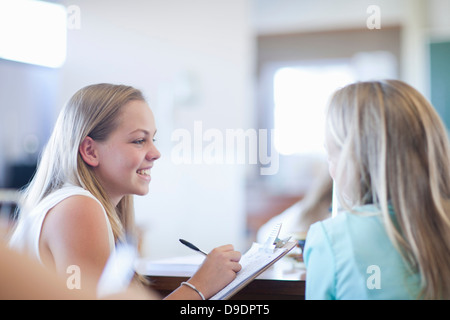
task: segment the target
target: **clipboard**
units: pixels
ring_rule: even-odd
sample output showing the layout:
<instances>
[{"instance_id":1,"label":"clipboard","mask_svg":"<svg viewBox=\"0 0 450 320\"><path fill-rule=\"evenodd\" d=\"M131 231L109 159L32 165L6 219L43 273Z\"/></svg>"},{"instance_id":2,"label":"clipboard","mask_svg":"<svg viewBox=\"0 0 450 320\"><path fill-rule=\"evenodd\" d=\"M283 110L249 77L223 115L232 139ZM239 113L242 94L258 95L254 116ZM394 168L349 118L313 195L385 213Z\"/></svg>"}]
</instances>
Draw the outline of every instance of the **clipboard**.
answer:
<instances>
[{"instance_id":1,"label":"clipboard","mask_svg":"<svg viewBox=\"0 0 450 320\"><path fill-rule=\"evenodd\" d=\"M236 278L229 284L209 299L211 300L227 300L229 299L275 263L284 256L296 246L296 242L278 239L278 234L282 224L279 224L275 227L276 237L273 236L274 230L271 234L265 244L255 243L250 248L242 257L240 261L242 268L237 274Z\"/></svg>"}]
</instances>

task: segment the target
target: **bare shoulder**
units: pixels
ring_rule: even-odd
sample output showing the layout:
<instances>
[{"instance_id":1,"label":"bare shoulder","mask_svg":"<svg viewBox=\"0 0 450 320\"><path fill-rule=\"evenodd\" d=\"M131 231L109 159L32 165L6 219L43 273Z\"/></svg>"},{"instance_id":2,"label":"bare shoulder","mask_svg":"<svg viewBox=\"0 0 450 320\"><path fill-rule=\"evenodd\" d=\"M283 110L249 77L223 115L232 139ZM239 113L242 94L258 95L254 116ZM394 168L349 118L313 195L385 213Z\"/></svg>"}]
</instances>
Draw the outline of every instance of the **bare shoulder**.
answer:
<instances>
[{"instance_id":1,"label":"bare shoulder","mask_svg":"<svg viewBox=\"0 0 450 320\"><path fill-rule=\"evenodd\" d=\"M67 198L59 203L47 213L44 223L44 228L46 225L52 229L67 229L84 230L94 228L95 230L100 229L106 229L106 221L102 206L95 200L87 196L80 195L76 195Z\"/></svg>"},{"instance_id":2,"label":"bare shoulder","mask_svg":"<svg viewBox=\"0 0 450 320\"><path fill-rule=\"evenodd\" d=\"M65 266L72 264L83 264L84 261L100 265L102 268L110 253L108 230L106 219L102 206L95 200L89 197L80 195L76 195L68 198L60 202L48 212L44 221L41 232L41 236L39 245L42 258L46 264L53 264L56 268L61 270Z\"/></svg>"}]
</instances>

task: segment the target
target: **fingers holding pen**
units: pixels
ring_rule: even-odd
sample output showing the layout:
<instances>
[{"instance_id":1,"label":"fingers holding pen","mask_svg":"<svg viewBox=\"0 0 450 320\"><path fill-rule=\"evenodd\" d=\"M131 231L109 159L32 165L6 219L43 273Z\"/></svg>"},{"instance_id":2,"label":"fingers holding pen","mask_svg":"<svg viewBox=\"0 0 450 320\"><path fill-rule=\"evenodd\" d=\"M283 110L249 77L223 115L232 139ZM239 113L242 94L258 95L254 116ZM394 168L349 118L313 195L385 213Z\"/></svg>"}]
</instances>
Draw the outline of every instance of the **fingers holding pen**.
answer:
<instances>
[{"instance_id":1,"label":"fingers holding pen","mask_svg":"<svg viewBox=\"0 0 450 320\"><path fill-rule=\"evenodd\" d=\"M226 265L229 265L234 272L239 272L242 268L239 262L242 256L240 252L239 251L235 251L233 245L229 244L227 245L221 246L216 248L212 250L208 256L217 260L220 261Z\"/></svg>"},{"instance_id":2,"label":"fingers holding pen","mask_svg":"<svg viewBox=\"0 0 450 320\"><path fill-rule=\"evenodd\" d=\"M226 245L215 248L207 254L206 258L198 270L189 281L197 287L207 298L216 293L236 278L236 275L242 268L239 262L241 258L241 253L235 250L232 245Z\"/></svg>"}]
</instances>

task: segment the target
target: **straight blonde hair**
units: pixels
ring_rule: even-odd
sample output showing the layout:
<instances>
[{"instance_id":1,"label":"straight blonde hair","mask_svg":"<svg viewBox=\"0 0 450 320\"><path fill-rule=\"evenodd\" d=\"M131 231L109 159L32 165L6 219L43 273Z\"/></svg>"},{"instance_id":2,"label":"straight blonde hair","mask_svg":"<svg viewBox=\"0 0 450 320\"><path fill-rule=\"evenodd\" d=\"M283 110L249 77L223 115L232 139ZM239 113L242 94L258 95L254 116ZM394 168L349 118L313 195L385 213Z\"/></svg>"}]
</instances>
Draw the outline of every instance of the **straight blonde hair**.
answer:
<instances>
[{"instance_id":1,"label":"straight blonde hair","mask_svg":"<svg viewBox=\"0 0 450 320\"><path fill-rule=\"evenodd\" d=\"M19 217L26 215L30 208L34 208L41 200L67 183L82 187L94 195L102 204L110 221L115 241L124 240L126 235L134 233L134 216L133 199L131 195L123 197L116 207L114 207L104 189L96 177L91 167L85 163L79 152L80 143L88 136L97 141L105 141L118 125L118 120L122 107L128 102L134 100L145 100L141 92L130 86L107 84L97 84L85 87L76 92L64 107L60 113L51 136L41 156L35 176L23 191L23 196L20 205L21 209Z\"/></svg>"},{"instance_id":2,"label":"straight blonde hair","mask_svg":"<svg viewBox=\"0 0 450 320\"><path fill-rule=\"evenodd\" d=\"M351 178L351 196L339 194L340 201L348 209L370 203L377 205L381 210L388 235L412 270L419 273L421 277L421 295L417 298L434 299L450 299L450 148L446 130L440 118L430 103L415 89L403 82L395 80L354 83L339 90L331 98L327 115L327 128L341 150L336 179Z\"/></svg>"}]
</instances>

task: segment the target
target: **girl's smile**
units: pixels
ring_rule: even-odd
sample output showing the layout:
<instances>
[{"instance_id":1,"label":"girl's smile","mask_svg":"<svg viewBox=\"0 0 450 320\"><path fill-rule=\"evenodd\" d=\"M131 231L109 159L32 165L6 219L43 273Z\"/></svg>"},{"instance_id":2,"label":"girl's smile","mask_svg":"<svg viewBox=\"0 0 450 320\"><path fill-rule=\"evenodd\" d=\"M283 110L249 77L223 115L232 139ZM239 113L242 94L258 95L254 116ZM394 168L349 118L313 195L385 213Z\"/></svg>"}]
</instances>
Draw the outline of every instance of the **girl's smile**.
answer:
<instances>
[{"instance_id":1,"label":"girl's smile","mask_svg":"<svg viewBox=\"0 0 450 320\"><path fill-rule=\"evenodd\" d=\"M152 167L150 167L146 168L140 169L136 171L139 176L143 179L150 181L151 179L150 171Z\"/></svg>"}]
</instances>

